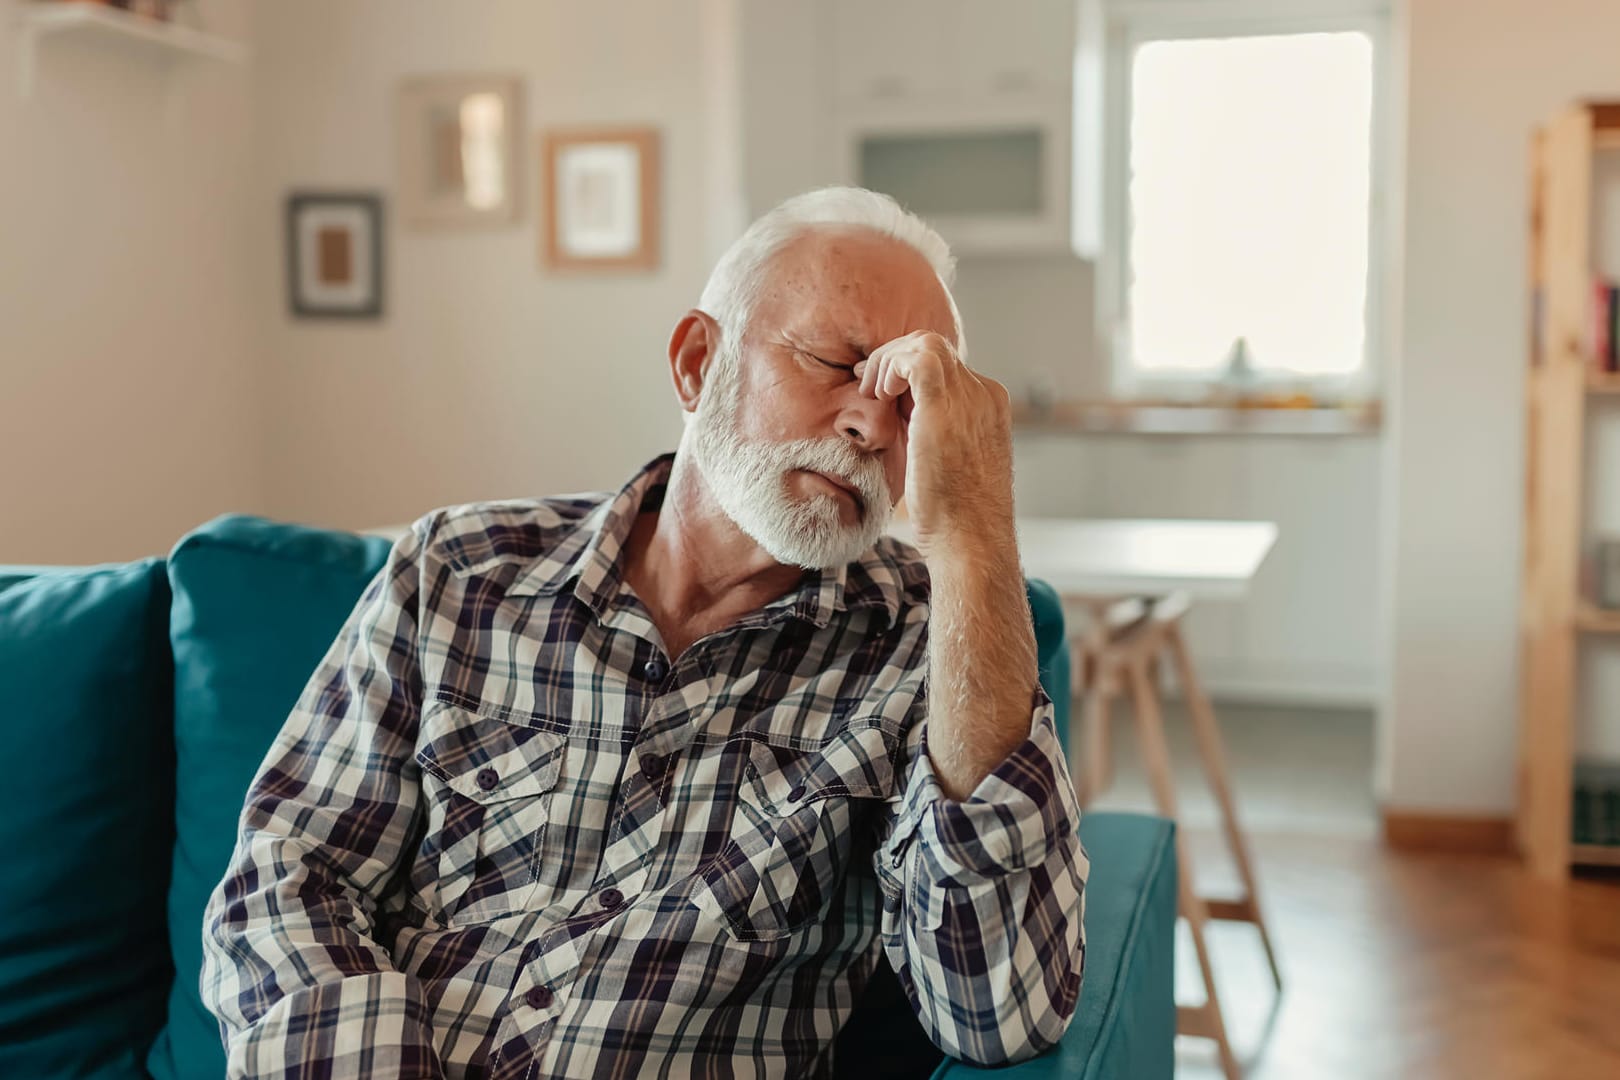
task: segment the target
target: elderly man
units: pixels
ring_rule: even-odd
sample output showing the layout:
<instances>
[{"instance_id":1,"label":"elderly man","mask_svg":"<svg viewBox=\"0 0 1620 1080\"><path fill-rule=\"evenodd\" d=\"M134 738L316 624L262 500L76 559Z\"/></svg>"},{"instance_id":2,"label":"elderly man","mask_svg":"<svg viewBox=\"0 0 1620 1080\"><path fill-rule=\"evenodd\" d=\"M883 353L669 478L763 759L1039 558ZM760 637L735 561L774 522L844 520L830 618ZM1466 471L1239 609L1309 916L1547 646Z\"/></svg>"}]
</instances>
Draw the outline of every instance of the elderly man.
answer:
<instances>
[{"instance_id":1,"label":"elderly man","mask_svg":"<svg viewBox=\"0 0 1620 1080\"><path fill-rule=\"evenodd\" d=\"M460 1077L826 1075L835 1037L883 952L926 1031L943 1051L982 1064L1026 1058L1059 1039L1082 984L1084 858L1073 792L1042 689L1013 526L1009 406L1004 388L966 366L946 243L886 196L837 187L795 197L758 220L723 258L667 345L672 382L687 424L677 453L655 459L616 493L474 504L431 512L397 543L308 685L249 790L235 856L206 916L203 994L220 1019L233 1076ZM907 495L916 548L884 535L900 496Z\"/></svg>"}]
</instances>

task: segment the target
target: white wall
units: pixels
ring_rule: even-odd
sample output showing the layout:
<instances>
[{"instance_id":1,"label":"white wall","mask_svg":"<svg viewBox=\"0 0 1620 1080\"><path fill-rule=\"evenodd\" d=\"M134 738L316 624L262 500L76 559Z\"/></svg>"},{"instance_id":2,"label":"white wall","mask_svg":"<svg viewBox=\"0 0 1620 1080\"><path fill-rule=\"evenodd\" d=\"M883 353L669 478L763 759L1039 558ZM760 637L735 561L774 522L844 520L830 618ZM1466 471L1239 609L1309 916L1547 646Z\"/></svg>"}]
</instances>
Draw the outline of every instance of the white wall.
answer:
<instances>
[{"instance_id":1,"label":"white wall","mask_svg":"<svg viewBox=\"0 0 1620 1080\"><path fill-rule=\"evenodd\" d=\"M725 13L724 4L635 0L610 6L554 0L487 0L450 7L427 0L277 0L257 8L259 134L251 212L261 258L257 283L261 358L268 375L270 505L281 516L354 528L405 520L445 502L615 487L639 464L674 445L681 429L663 354L670 330L702 290L712 241L705 222L725 202L710 171L706 108L716 108L702 16ZM537 140L525 135L522 222L505 230L418 232L403 227L395 211L395 94L401 78L438 72L514 72L525 80L526 128L650 123L663 134L663 262L655 273L564 276L539 266ZM281 283L282 204L289 190L306 186L381 190L389 200L386 317L380 322L343 325L289 318Z\"/></svg>"},{"instance_id":2,"label":"white wall","mask_svg":"<svg viewBox=\"0 0 1620 1080\"><path fill-rule=\"evenodd\" d=\"M0 562L62 563L112 561L165 552L185 530L226 509L259 510L262 492L245 238L251 109L249 69L208 63L167 66L146 55L93 41L53 39L40 47L34 96L25 102L19 95L16 19L23 0L0 0L0 411ZM198 13L221 34L248 35L250 11L243 0L201 0Z\"/></svg>"},{"instance_id":3,"label":"white wall","mask_svg":"<svg viewBox=\"0 0 1620 1080\"><path fill-rule=\"evenodd\" d=\"M1403 352L1392 399L1397 434L1389 469L1393 607L1389 644L1388 805L1406 809L1503 815L1513 808L1517 694L1517 615L1522 553L1524 379L1526 328L1527 146L1532 129L1579 97L1620 97L1620 6L1609 0L1411 0Z\"/></svg>"}]
</instances>

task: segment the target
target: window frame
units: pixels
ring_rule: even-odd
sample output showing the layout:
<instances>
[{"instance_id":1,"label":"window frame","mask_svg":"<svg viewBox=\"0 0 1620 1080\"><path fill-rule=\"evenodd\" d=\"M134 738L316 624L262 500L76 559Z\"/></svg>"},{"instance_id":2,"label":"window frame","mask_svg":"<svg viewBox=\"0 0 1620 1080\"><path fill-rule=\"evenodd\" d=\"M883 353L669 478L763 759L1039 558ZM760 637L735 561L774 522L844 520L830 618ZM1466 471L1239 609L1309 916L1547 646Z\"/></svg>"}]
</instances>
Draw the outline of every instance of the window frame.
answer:
<instances>
[{"instance_id":1,"label":"window frame","mask_svg":"<svg viewBox=\"0 0 1620 1080\"><path fill-rule=\"evenodd\" d=\"M1373 56L1364 363L1354 373L1314 375L1255 372L1252 386L1259 391L1285 384L1328 398L1365 400L1377 397L1393 339L1390 320L1398 238L1394 234L1398 171L1394 102L1396 95L1392 0L1102 0L1103 64L1103 106L1101 252L1095 274L1096 353L1105 359L1108 389L1115 399L1191 399L1223 385L1223 373L1147 372L1134 367L1122 339L1128 316L1126 283L1129 277L1130 242L1129 197L1130 130L1133 116L1130 61L1139 46L1156 41L1323 32L1362 32L1372 41Z\"/></svg>"}]
</instances>

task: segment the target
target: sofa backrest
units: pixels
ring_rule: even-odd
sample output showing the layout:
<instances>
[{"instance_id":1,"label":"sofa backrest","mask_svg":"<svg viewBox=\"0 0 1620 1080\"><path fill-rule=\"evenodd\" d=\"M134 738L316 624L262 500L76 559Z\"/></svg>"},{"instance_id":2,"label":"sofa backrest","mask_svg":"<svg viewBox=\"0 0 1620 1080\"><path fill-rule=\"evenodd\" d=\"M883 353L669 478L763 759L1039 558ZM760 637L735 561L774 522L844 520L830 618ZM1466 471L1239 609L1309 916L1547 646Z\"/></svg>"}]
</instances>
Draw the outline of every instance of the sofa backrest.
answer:
<instances>
[{"instance_id":1,"label":"sofa backrest","mask_svg":"<svg viewBox=\"0 0 1620 1080\"><path fill-rule=\"evenodd\" d=\"M175 675L174 739L177 767L172 881L168 897L169 939L177 976L169 999L168 1022L152 1049L148 1065L156 1080L220 1080L226 1070L218 1023L202 1004L199 988L203 912L209 896L224 875L234 844L248 786L308 679L368 583L381 567L390 545L386 540L232 515L213 520L182 539L169 556L168 575L174 603L169 628Z\"/></svg>"},{"instance_id":2,"label":"sofa backrest","mask_svg":"<svg viewBox=\"0 0 1620 1080\"><path fill-rule=\"evenodd\" d=\"M144 1056L163 1020L172 971L163 913L172 843L173 749L170 718L169 595L162 561L149 559L124 565L82 568L0 568L0 745L5 749L4 812L0 814L0 1062L0 1077L144 1079Z\"/></svg>"}]
</instances>

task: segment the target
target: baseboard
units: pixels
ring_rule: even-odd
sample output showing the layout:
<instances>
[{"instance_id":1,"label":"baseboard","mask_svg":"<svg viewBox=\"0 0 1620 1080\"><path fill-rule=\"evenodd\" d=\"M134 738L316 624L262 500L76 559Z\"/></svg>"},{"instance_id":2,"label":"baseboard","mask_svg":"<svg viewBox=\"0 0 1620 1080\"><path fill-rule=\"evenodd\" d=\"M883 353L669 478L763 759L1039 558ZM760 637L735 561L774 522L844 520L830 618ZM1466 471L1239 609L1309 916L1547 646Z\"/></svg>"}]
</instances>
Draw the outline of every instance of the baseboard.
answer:
<instances>
[{"instance_id":1,"label":"baseboard","mask_svg":"<svg viewBox=\"0 0 1620 1080\"><path fill-rule=\"evenodd\" d=\"M1397 850L1499 855L1513 854L1516 849L1512 818L1404 812L1385 809L1381 813L1383 839L1386 845Z\"/></svg>"}]
</instances>

